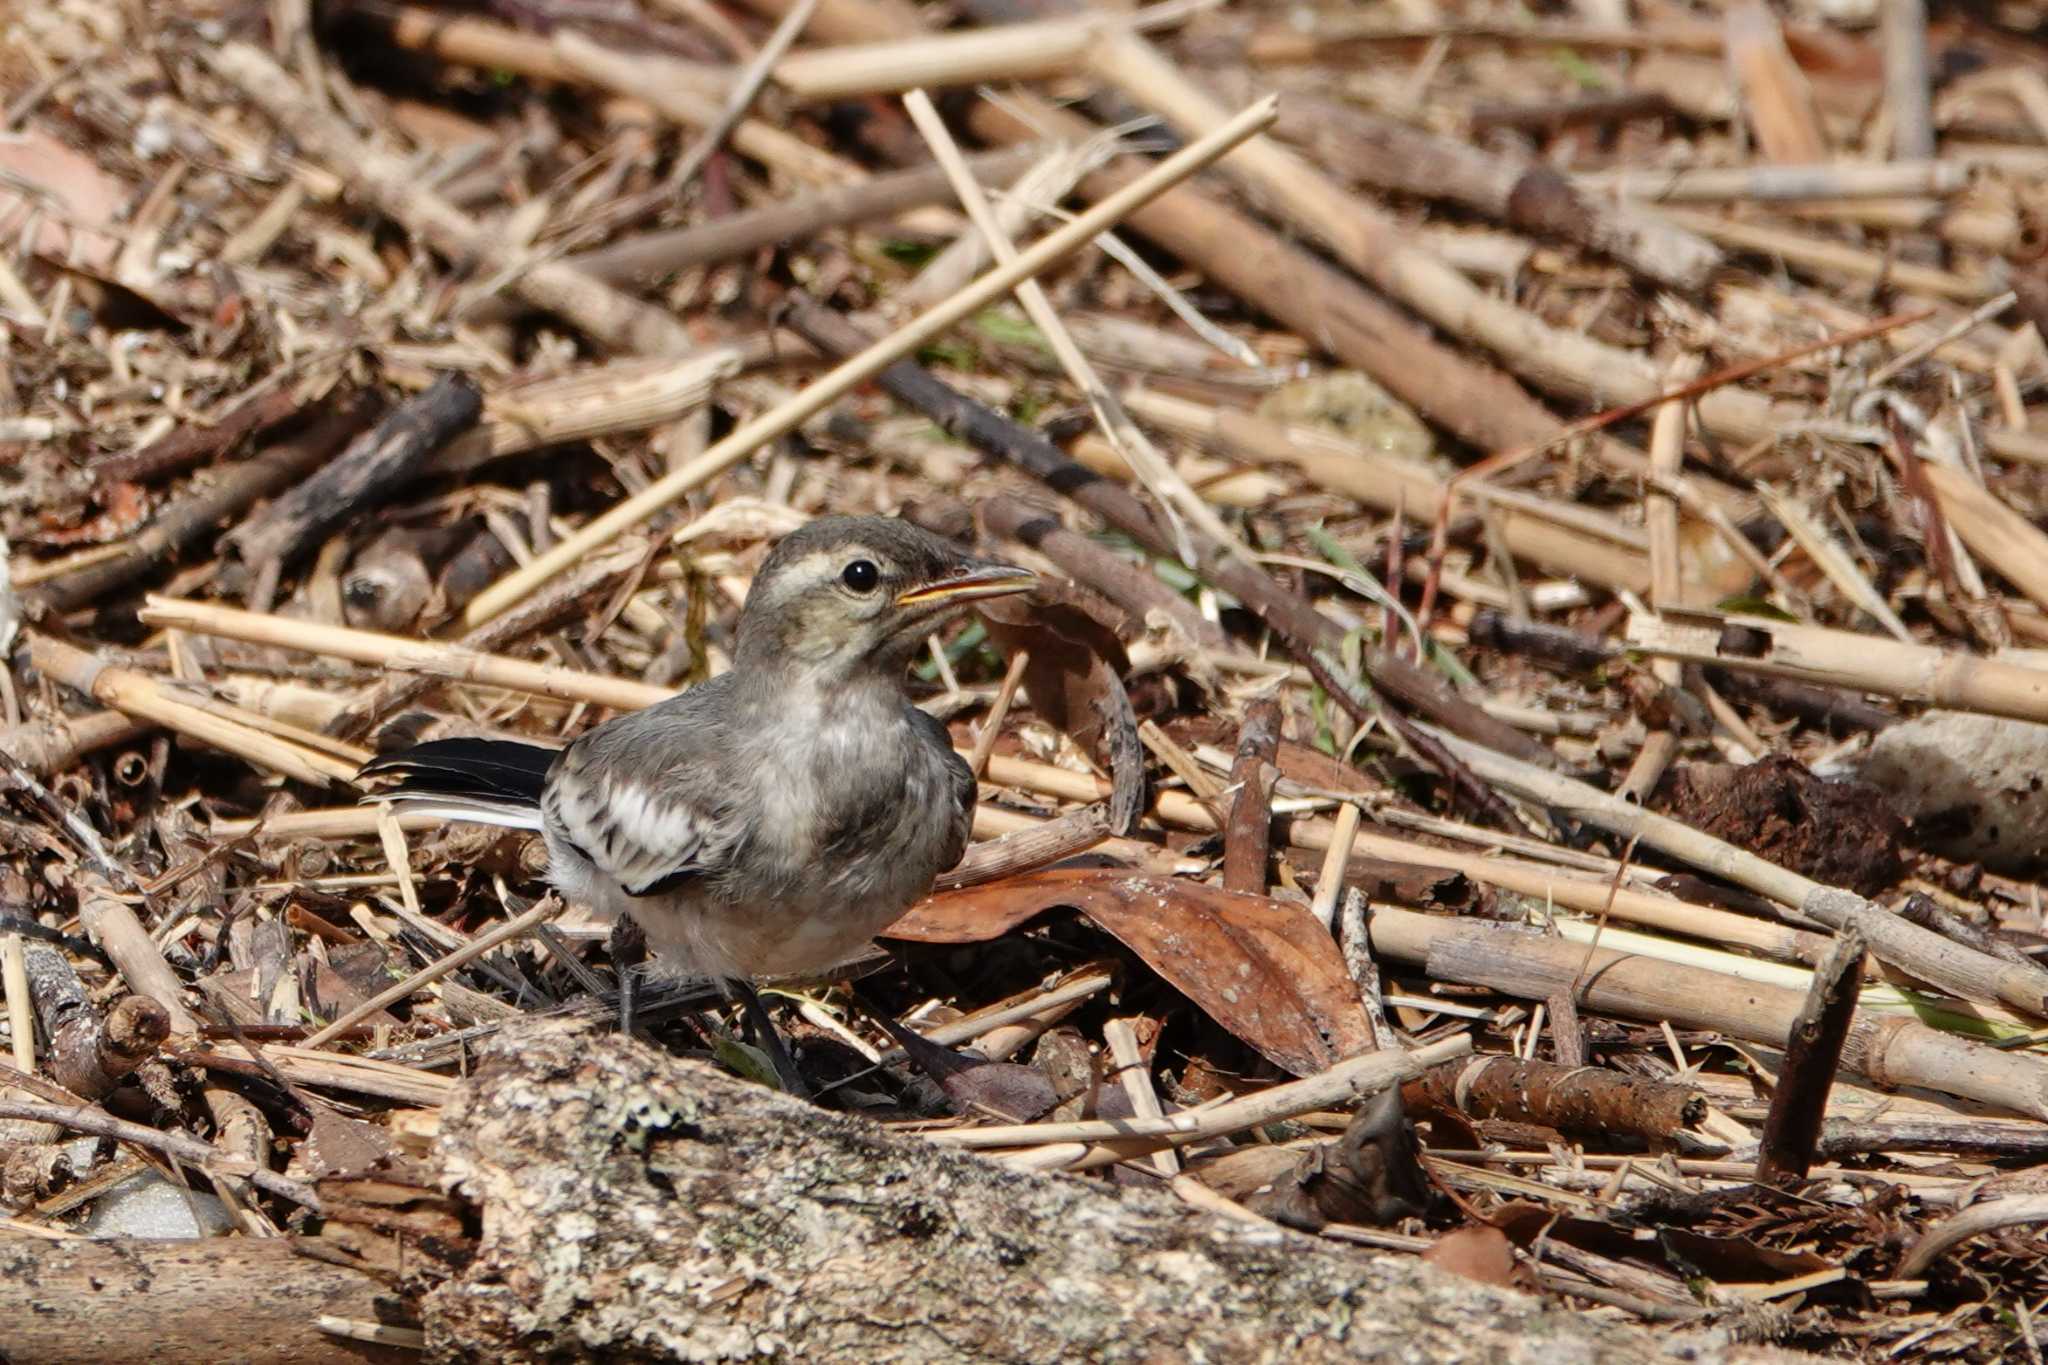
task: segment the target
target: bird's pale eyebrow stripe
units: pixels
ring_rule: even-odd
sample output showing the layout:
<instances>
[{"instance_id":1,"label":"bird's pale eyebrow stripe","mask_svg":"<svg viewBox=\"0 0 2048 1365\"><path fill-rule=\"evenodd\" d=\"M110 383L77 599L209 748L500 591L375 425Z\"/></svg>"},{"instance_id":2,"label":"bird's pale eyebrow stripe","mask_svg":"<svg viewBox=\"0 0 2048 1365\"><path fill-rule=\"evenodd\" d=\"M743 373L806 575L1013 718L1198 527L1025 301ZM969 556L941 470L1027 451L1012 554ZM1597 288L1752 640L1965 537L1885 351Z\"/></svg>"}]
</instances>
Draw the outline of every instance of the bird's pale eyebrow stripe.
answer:
<instances>
[{"instance_id":1,"label":"bird's pale eyebrow stripe","mask_svg":"<svg viewBox=\"0 0 2048 1365\"><path fill-rule=\"evenodd\" d=\"M888 567L888 561L878 553L855 542L849 542L833 549L815 551L781 569L781 576L791 583L805 584L820 583L836 579L846 565L855 559L864 558L874 560L884 568Z\"/></svg>"},{"instance_id":2,"label":"bird's pale eyebrow stripe","mask_svg":"<svg viewBox=\"0 0 2048 1365\"><path fill-rule=\"evenodd\" d=\"M826 573L835 573L845 564L857 559L868 559L884 562L880 554L858 543L850 542L833 550L821 552L806 558L805 564L813 566Z\"/></svg>"}]
</instances>

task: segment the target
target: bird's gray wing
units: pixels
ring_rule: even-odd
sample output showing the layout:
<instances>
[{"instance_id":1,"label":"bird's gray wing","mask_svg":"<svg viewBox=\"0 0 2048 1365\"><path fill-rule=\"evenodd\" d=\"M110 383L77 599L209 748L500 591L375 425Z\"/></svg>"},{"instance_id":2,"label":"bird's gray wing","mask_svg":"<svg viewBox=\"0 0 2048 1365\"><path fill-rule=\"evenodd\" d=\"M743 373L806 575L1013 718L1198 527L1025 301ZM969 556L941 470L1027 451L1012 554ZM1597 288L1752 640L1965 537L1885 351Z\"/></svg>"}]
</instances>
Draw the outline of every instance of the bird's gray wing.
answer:
<instances>
[{"instance_id":1,"label":"bird's gray wing","mask_svg":"<svg viewBox=\"0 0 2048 1365\"><path fill-rule=\"evenodd\" d=\"M944 724L918 708L912 707L913 724L923 729L934 741L934 752L940 756L943 790L941 809L936 814L946 822L946 840L940 854L939 871L952 870L963 857L971 835L974 814L978 800L978 786L972 767L951 748L951 737Z\"/></svg>"},{"instance_id":2,"label":"bird's gray wing","mask_svg":"<svg viewBox=\"0 0 2048 1365\"><path fill-rule=\"evenodd\" d=\"M561 752L548 777L542 812L551 829L632 896L648 896L673 891L695 877L715 875L732 849L723 782L719 775L717 681L713 680L671 701L614 720L586 734Z\"/></svg>"}]
</instances>

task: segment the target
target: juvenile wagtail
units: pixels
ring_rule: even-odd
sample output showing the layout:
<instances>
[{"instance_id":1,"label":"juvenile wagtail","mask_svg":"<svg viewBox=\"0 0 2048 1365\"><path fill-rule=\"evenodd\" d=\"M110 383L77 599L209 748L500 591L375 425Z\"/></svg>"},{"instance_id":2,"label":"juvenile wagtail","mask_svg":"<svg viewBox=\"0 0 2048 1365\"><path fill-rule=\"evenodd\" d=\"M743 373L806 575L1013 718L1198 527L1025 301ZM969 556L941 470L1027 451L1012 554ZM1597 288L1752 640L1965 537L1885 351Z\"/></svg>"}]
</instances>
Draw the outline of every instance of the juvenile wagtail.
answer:
<instances>
[{"instance_id":1,"label":"juvenile wagtail","mask_svg":"<svg viewBox=\"0 0 2048 1365\"><path fill-rule=\"evenodd\" d=\"M376 797L460 820L540 831L550 857L549 879L562 896L608 918L626 915L641 928L658 967L675 975L711 978L742 998L757 1026L765 1020L751 986L755 979L827 972L851 959L962 857L977 796L975 779L940 723L910 703L906 668L935 626L977 600L1023 592L1036 580L1024 569L975 558L911 524L883 517L829 517L810 523L781 540L756 576L742 609L732 670L655 706L606 721L560 749L509 741L464 738L433 741L373 759L361 775L398 780Z\"/></svg>"}]
</instances>

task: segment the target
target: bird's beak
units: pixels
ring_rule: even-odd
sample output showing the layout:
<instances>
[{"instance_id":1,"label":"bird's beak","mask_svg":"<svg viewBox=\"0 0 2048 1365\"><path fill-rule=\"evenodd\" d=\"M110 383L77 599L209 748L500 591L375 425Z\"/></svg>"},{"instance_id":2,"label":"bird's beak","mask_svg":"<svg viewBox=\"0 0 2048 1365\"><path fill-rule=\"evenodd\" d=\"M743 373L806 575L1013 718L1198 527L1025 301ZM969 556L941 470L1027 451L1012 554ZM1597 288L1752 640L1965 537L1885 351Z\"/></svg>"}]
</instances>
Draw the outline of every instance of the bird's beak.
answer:
<instances>
[{"instance_id":1,"label":"bird's beak","mask_svg":"<svg viewBox=\"0 0 2048 1365\"><path fill-rule=\"evenodd\" d=\"M1037 574L1011 565L977 562L965 566L957 573L907 589L895 597L897 607L912 607L949 605L987 598L1012 595L1030 590L1037 583Z\"/></svg>"}]
</instances>

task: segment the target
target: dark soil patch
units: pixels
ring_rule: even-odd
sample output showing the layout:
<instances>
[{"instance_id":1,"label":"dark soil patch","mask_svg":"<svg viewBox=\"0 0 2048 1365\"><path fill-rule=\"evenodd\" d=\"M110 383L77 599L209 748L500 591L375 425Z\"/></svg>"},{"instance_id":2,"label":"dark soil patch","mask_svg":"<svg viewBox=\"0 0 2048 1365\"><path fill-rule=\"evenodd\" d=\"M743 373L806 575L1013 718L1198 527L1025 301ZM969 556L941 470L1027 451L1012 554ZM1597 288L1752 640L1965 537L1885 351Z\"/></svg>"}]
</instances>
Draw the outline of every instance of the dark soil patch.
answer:
<instances>
[{"instance_id":1,"label":"dark soil patch","mask_svg":"<svg viewBox=\"0 0 2048 1365\"><path fill-rule=\"evenodd\" d=\"M1906 829L1880 789L1867 783L1823 781L1790 756L1774 755L1747 766L1696 764L1678 766L1657 791L1658 809L1698 829L1825 884L1871 895L1895 885L1905 869L1899 845Z\"/></svg>"}]
</instances>

